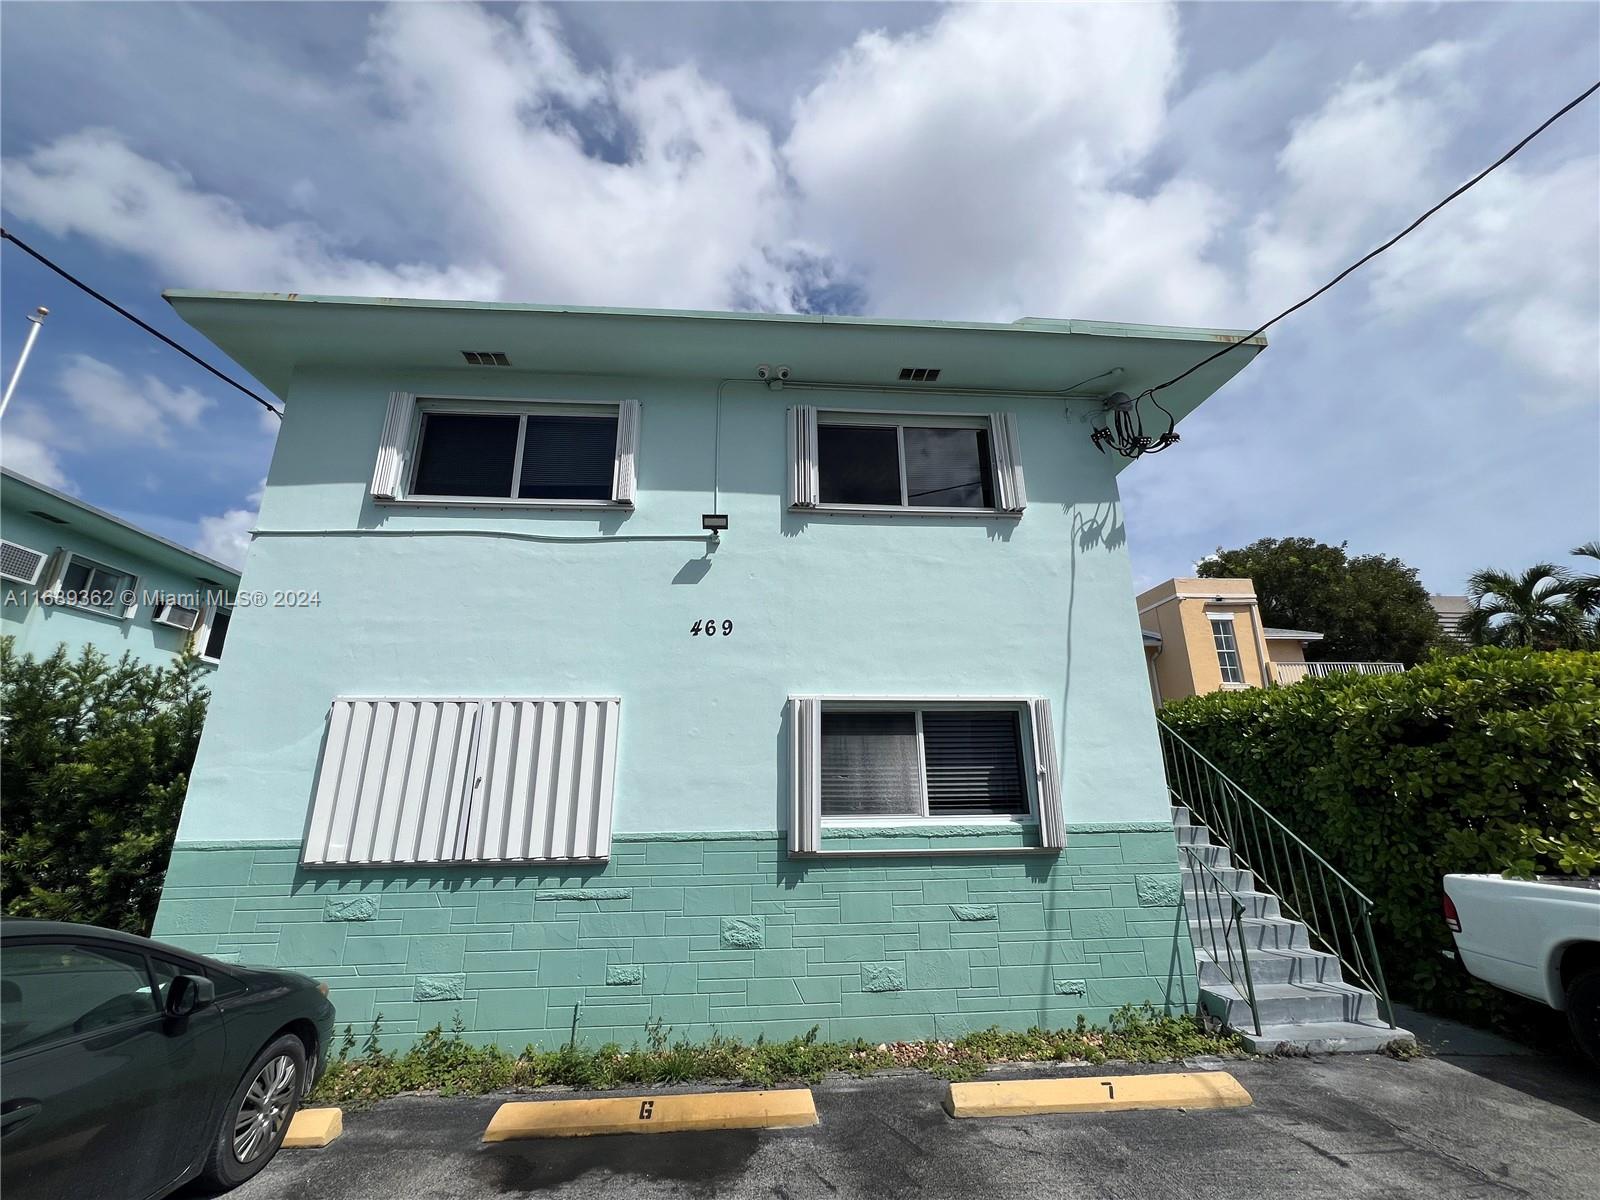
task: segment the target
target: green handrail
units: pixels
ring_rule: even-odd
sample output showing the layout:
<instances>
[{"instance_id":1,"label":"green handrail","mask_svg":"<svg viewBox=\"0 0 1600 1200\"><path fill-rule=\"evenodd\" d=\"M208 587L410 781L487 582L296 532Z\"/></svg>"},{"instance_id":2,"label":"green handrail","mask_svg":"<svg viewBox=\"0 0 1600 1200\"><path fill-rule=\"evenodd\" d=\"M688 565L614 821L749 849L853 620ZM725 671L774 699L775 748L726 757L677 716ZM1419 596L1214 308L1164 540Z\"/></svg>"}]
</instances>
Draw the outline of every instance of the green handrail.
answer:
<instances>
[{"instance_id":1,"label":"green handrail","mask_svg":"<svg viewBox=\"0 0 1600 1200\"><path fill-rule=\"evenodd\" d=\"M1306 926L1311 936L1378 997L1390 1029L1396 1026L1372 927L1373 901L1204 755L1158 718L1161 744L1169 791L1223 839L1235 861L1250 870L1277 896L1283 909Z\"/></svg>"},{"instance_id":2,"label":"green handrail","mask_svg":"<svg viewBox=\"0 0 1600 1200\"><path fill-rule=\"evenodd\" d=\"M1248 948L1242 923L1247 908L1236 892L1223 881L1219 873L1201 858L1191 845L1180 843L1194 876L1198 913L1190 918L1191 931L1198 930L1198 940L1231 984L1246 997L1257 1037L1262 1036L1262 1025L1249 964ZM1217 921L1225 896L1232 919L1221 920L1220 953ZM1238 944L1237 962L1234 956L1234 939Z\"/></svg>"}]
</instances>

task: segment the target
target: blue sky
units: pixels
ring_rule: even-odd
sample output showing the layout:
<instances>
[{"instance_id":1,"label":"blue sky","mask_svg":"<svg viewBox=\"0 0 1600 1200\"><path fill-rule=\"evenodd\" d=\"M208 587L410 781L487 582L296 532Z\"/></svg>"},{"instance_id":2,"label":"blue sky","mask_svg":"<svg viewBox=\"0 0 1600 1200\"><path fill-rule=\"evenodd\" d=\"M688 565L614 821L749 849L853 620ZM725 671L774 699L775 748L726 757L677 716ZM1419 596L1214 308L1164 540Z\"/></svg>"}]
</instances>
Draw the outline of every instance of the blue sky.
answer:
<instances>
[{"instance_id":1,"label":"blue sky","mask_svg":"<svg viewBox=\"0 0 1600 1200\"><path fill-rule=\"evenodd\" d=\"M228 370L231 365L173 317L158 292L172 286L652 306L836 310L886 316L1011 320L1023 315L1250 327L1303 295L1492 159L1600 74L1600 8L1590 4L676 5L12 4L1 6L5 223L22 237ZM1204 553L1264 536L1305 535L1404 558L1434 591L1456 592L1479 565L1519 567L1600 535L1600 103L1590 102L1389 255L1271 333L1271 349L1187 423L1179 447L1131 466L1122 478L1138 583L1187 572ZM36 303L53 313L4 425L3 461L166 535L237 562L272 451L273 425L256 406L7 248L0 255L0 346L10 364Z\"/></svg>"}]
</instances>

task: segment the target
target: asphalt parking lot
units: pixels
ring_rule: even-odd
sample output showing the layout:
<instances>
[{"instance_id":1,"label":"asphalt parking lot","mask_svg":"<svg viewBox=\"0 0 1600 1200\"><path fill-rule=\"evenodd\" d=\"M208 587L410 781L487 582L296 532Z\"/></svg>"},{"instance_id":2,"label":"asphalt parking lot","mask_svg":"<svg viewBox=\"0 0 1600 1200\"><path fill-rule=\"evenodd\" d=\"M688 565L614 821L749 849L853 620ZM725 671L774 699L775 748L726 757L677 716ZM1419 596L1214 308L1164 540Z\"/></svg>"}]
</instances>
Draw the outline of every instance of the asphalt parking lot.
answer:
<instances>
[{"instance_id":1,"label":"asphalt parking lot","mask_svg":"<svg viewBox=\"0 0 1600 1200\"><path fill-rule=\"evenodd\" d=\"M814 1089L821 1124L814 1128L481 1143L482 1131L503 1097L456 1099L408 1097L345 1115L345 1136L324 1150L283 1152L256 1180L229 1195L240 1200L287 1200L313 1196L363 1200L501 1197L536 1193L558 1197L767 1196L780 1198L1021 1196L1209 1200L1292 1196L1300 1198L1517 1196L1561 1200L1600 1195L1600 1076L1561 1058L1498 1052L1399 1061L1377 1055L1222 1063L1254 1096L1252 1107L1207 1112L1153 1111L954 1121L940 1109L944 1084L917 1074L829 1080Z\"/></svg>"}]
</instances>

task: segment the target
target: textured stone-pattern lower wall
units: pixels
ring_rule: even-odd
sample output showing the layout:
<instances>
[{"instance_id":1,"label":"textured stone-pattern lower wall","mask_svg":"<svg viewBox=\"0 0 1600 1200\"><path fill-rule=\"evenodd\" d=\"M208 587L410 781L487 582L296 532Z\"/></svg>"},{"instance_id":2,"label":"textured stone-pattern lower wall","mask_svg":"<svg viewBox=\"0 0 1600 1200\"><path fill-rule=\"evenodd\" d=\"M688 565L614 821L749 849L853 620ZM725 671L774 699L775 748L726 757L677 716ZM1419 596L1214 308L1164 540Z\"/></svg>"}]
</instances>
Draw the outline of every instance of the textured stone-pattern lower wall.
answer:
<instances>
[{"instance_id":1,"label":"textured stone-pattern lower wall","mask_svg":"<svg viewBox=\"0 0 1600 1200\"><path fill-rule=\"evenodd\" d=\"M176 847L154 931L157 938L225 959L301 970L329 982L340 1020L362 1034L381 1012L383 1041L394 1047L458 1015L473 1040L555 1046L576 1033L587 1044L643 1041L647 1022L657 1021L698 1041L712 1033L783 1038L817 1028L824 1039L950 1036L982 1027L1062 1026L1082 1015L1098 1022L1129 1001L1187 1010L1195 1000L1193 957L1178 906L1176 850L1170 827L1073 831L1061 856L984 855L790 860L780 837L752 834L618 839L607 866L569 870L449 869L305 871L292 844ZM867 838L851 849L898 848L894 838Z\"/></svg>"}]
</instances>

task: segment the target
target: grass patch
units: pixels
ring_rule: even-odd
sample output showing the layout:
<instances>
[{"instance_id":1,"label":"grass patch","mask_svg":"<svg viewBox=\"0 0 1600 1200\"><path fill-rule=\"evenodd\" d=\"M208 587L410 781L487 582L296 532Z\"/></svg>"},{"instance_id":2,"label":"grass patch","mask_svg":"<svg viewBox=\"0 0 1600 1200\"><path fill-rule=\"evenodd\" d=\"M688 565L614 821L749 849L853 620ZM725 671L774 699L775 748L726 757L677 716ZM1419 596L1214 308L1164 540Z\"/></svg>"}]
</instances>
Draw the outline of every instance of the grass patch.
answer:
<instances>
[{"instance_id":1,"label":"grass patch","mask_svg":"<svg viewBox=\"0 0 1600 1200\"><path fill-rule=\"evenodd\" d=\"M625 1049L613 1043L592 1050L569 1045L551 1051L529 1046L519 1054L466 1042L459 1018L449 1034L436 1026L403 1052L384 1051L379 1044L381 1014L358 1053L353 1031L347 1026L342 1044L312 1096L314 1102L358 1106L409 1091L467 1095L558 1085L593 1089L712 1080L767 1087L780 1082L815 1082L831 1070L863 1075L890 1068L917 1068L947 1079L971 1078L992 1065L1016 1062L1102 1063L1107 1061L1162 1062L1200 1055L1243 1055L1233 1035L1209 1032L1195 1017L1163 1015L1146 1005L1120 1008L1105 1027L1089 1025L1081 1016L1073 1029L1010 1032L992 1028L955 1039L888 1043L817 1041L815 1028L806 1036L781 1042L745 1041L715 1035L700 1044L676 1039L658 1022L646 1027L646 1043Z\"/></svg>"}]
</instances>

